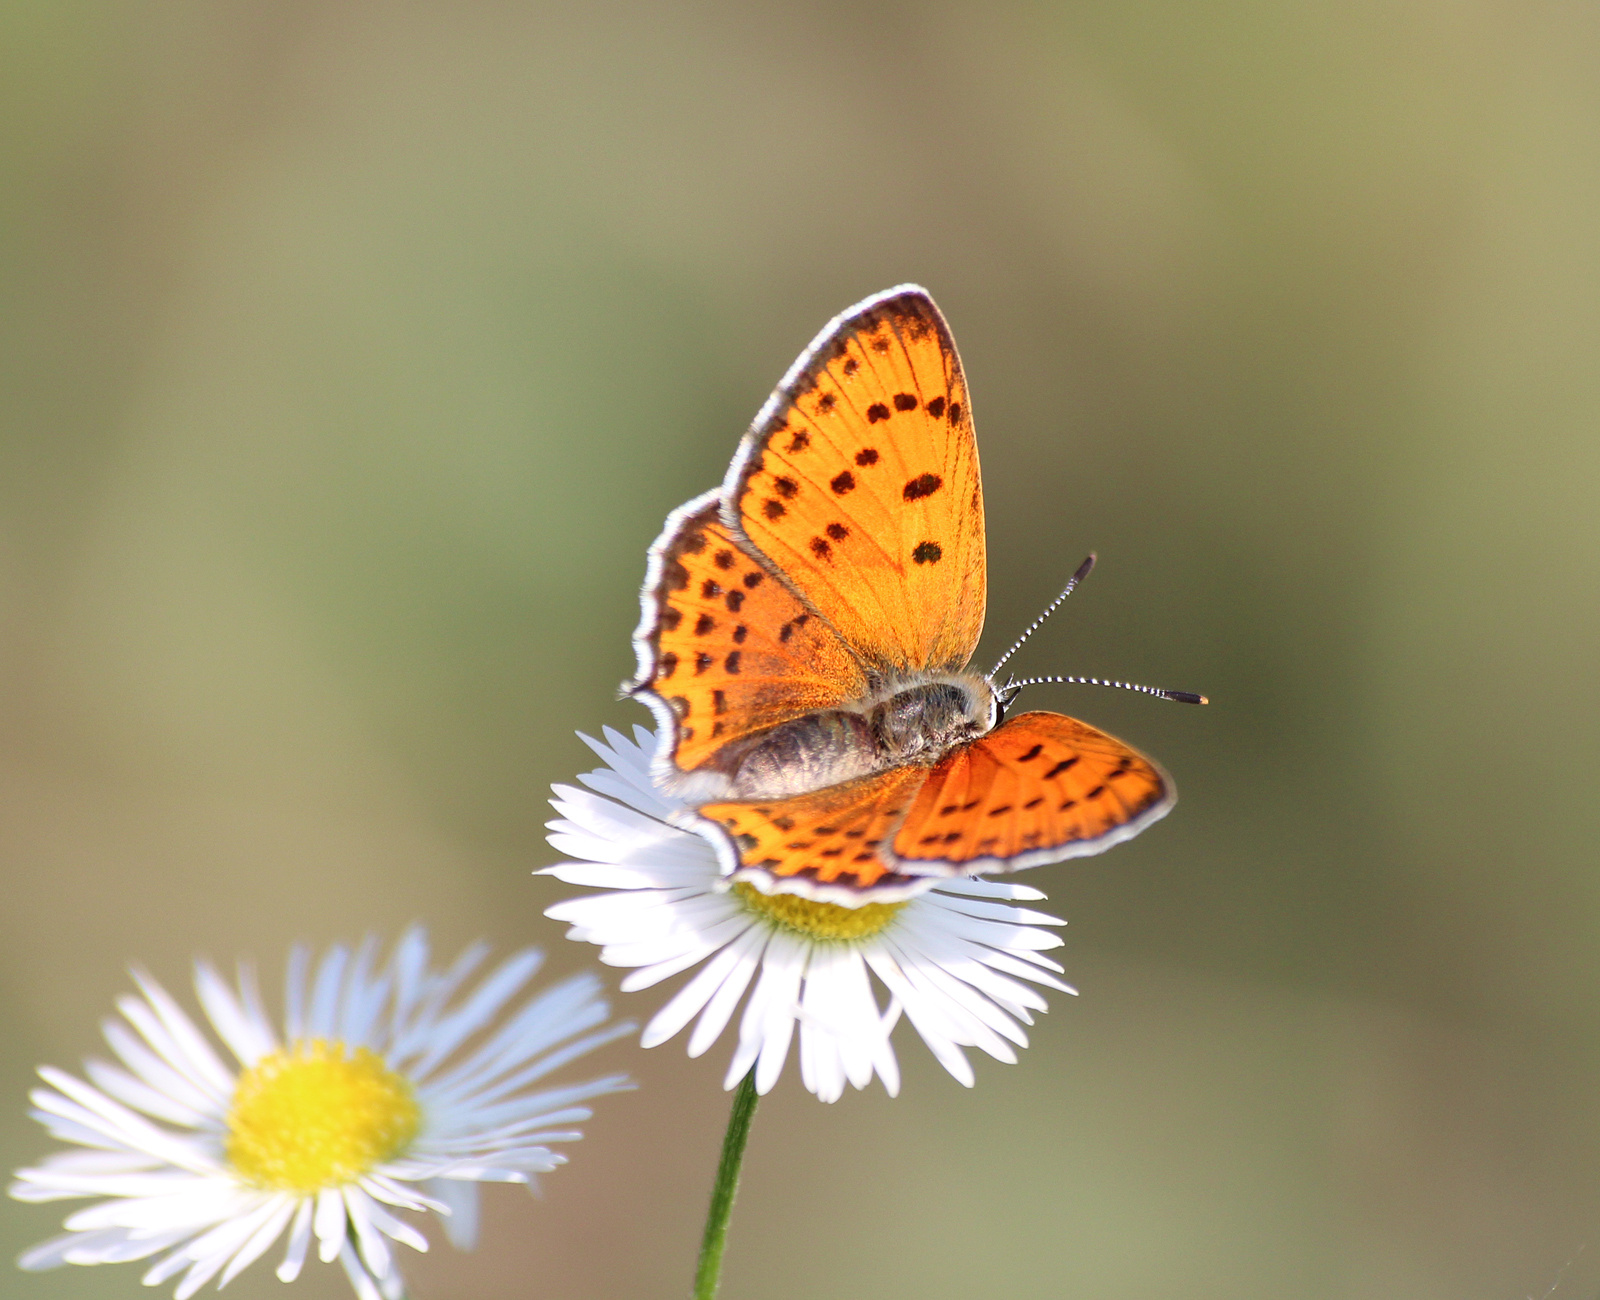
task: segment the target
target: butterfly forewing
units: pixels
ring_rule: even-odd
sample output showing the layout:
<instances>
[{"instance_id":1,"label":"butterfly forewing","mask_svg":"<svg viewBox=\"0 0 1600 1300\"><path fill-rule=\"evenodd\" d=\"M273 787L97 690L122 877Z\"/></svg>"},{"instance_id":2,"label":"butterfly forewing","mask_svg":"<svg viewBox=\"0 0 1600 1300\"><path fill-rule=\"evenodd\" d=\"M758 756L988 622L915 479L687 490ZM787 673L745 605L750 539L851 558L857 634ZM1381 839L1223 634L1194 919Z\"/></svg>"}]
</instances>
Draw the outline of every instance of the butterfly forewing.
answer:
<instances>
[{"instance_id":1,"label":"butterfly forewing","mask_svg":"<svg viewBox=\"0 0 1600 1300\"><path fill-rule=\"evenodd\" d=\"M726 488L729 510L750 540L836 629L867 666L880 671L949 670L966 666L981 633L985 600L984 524L979 469L966 386L954 344L939 310L922 290L905 287L868 300L833 323L801 358L759 416L736 459Z\"/></svg>"},{"instance_id":2,"label":"butterfly forewing","mask_svg":"<svg viewBox=\"0 0 1600 1300\"><path fill-rule=\"evenodd\" d=\"M874 888L879 895L899 882L892 865L880 853L928 774L925 768L901 767L788 799L760 802L731 802L708 804L699 809L700 815L721 826L737 846L742 867L799 883Z\"/></svg>"},{"instance_id":3,"label":"butterfly forewing","mask_svg":"<svg viewBox=\"0 0 1600 1300\"><path fill-rule=\"evenodd\" d=\"M644 592L645 617L639 632L640 678L633 689L657 697L675 730L674 765L685 772L699 769L728 743L861 694L866 687L862 669L835 632L745 548L719 518L720 493L713 493L678 512L657 544L651 582Z\"/></svg>"},{"instance_id":4,"label":"butterfly forewing","mask_svg":"<svg viewBox=\"0 0 1600 1300\"><path fill-rule=\"evenodd\" d=\"M1175 797L1169 780L1154 763L1115 738L1076 719L1050 712L1030 712L1014 717L989 734L951 752L934 767L893 840L890 853L899 870L911 873L950 875L1010 870L1096 853L1135 834L1170 810Z\"/></svg>"}]
</instances>

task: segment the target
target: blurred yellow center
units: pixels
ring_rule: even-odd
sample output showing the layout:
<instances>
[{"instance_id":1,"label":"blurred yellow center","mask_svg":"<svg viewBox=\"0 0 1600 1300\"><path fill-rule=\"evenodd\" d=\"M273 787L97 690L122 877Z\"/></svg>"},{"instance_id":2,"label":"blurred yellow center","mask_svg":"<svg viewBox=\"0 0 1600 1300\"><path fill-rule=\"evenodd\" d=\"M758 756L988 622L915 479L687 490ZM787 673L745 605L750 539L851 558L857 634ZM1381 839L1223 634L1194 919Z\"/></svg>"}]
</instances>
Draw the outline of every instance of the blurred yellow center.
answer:
<instances>
[{"instance_id":1,"label":"blurred yellow center","mask_svg":"<svg viewBox=\"0 0 1600 1300\"><path fill-rule=\"evenodd\" d=\"M240 1076L227 1119L226 1156L238 1176L261 1187L307 1193L349 1182L405 1148L415 1136L422 1117L408 1080L388 1068L378 1055L363 1047L350 1051L342 1042L314 1039L266 1056Z\"/></svg>"},{"instance_id":2,"label":"blurred yellow center","mask_svg":"<svg viewBox=\"0 0 1600 1300\"><path fill-rule=\"evenodd\" d=\"M860 940L880 934L906 903L867 904L855 909L806 899L790 894L764 894L746 881L733 884L733 891L748 909L782 929L813 939L840 940Z\"/></svg>"}]
</instances>

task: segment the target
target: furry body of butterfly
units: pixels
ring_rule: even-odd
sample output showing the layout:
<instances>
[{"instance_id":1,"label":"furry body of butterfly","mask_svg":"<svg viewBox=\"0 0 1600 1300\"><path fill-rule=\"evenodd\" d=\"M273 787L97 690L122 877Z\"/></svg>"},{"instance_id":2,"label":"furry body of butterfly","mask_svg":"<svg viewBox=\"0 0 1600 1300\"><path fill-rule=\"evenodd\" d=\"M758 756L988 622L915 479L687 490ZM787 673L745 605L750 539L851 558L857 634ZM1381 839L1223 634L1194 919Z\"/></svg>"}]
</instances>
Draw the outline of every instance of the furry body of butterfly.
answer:
<instances>
[{"instance_id":1,"label":"furry body of butterfly","mask_svg":"<svg viewBox=\"0 0 1600 1300\"><path fill-rule=\"evenodd\" d=\"M950 748L992 729L998 709L997 698L987 679L971 674L894 685L840 708L810 714L725 746L700 772L690 776L668 774L668 788L691 789L701 799L773 800L798 795L905 765L932 767Z\"/></svg>"},{"instance_id":2,"label":"furry body of butterfly","mask_svg":"<svg viewBox=\"0 0 1600 1300\"><path fill-rule=\"evenodd\" d=\"M1164 816L1176 799L1169 779L1147 758L1090 725L1059 714L1034 711L1006 720L996 684L967 666L982 630L985 595L983 500L965 378L947 326L925 289L904 285L864 300L831 322L791 368L744 438L723 485L673 511L651 552L635 644L639 676L625 688L652 708L659 722L657 782L694 808L694 825L715 839L731 879L849 906L906 898L926 888L926 877L1005 871L1102 851Z\"/></svg>"}]
</instances>

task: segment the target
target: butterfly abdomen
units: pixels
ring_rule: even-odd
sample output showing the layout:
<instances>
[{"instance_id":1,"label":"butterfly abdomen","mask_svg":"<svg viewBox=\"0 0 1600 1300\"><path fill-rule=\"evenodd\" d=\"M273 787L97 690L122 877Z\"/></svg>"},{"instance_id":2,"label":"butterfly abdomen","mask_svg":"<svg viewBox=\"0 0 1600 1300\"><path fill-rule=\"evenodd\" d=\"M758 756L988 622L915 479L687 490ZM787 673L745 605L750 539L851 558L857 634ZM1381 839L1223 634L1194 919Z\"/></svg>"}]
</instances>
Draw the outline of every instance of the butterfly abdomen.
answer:
<instances>
[{"instance_id":1,"label":"butterfly abdomen","mask_svg":"<svg viewBox=\"0 0 1600 1300\"><path fill-rule=\"evenodd\" d=\"M881 771L882 766L868 721L862 714L847 710L825 710L782 724L726 748L714 764L729 775L727 799L776 799L806 793Z\"/></svg>"}]
</instances>

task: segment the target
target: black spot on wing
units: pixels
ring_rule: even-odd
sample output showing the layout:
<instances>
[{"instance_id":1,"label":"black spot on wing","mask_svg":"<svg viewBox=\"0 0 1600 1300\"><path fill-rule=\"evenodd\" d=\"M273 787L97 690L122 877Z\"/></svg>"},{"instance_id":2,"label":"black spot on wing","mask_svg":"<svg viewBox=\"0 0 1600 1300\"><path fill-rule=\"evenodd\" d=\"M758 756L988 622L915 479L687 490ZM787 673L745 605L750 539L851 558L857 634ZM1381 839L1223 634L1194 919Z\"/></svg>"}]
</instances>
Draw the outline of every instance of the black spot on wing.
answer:
<instances>
[{"instance_id":1,"label":"black spot on wing","mask_svg":"<svg viewBox=\"0 0 1600 1300\"><path fill-rule=\"evenodd\" d=\"M942 549L937 542L925 541L918 544L912 553L912 560L919 565L924 564L938 563L942 558Z\"/></svg>"},{"instance_id":2,"label":"black spot on wing","mask_svg":"<svg viewBox=\"0 0 1600 1300\"><path fill-rule=\"evenodd\" d=\"M905 483L903 490L903 496L906 501L914 501L930 496L942 486L942 477L931 473L925 473Z\"/></svg>"}]
</instances>

